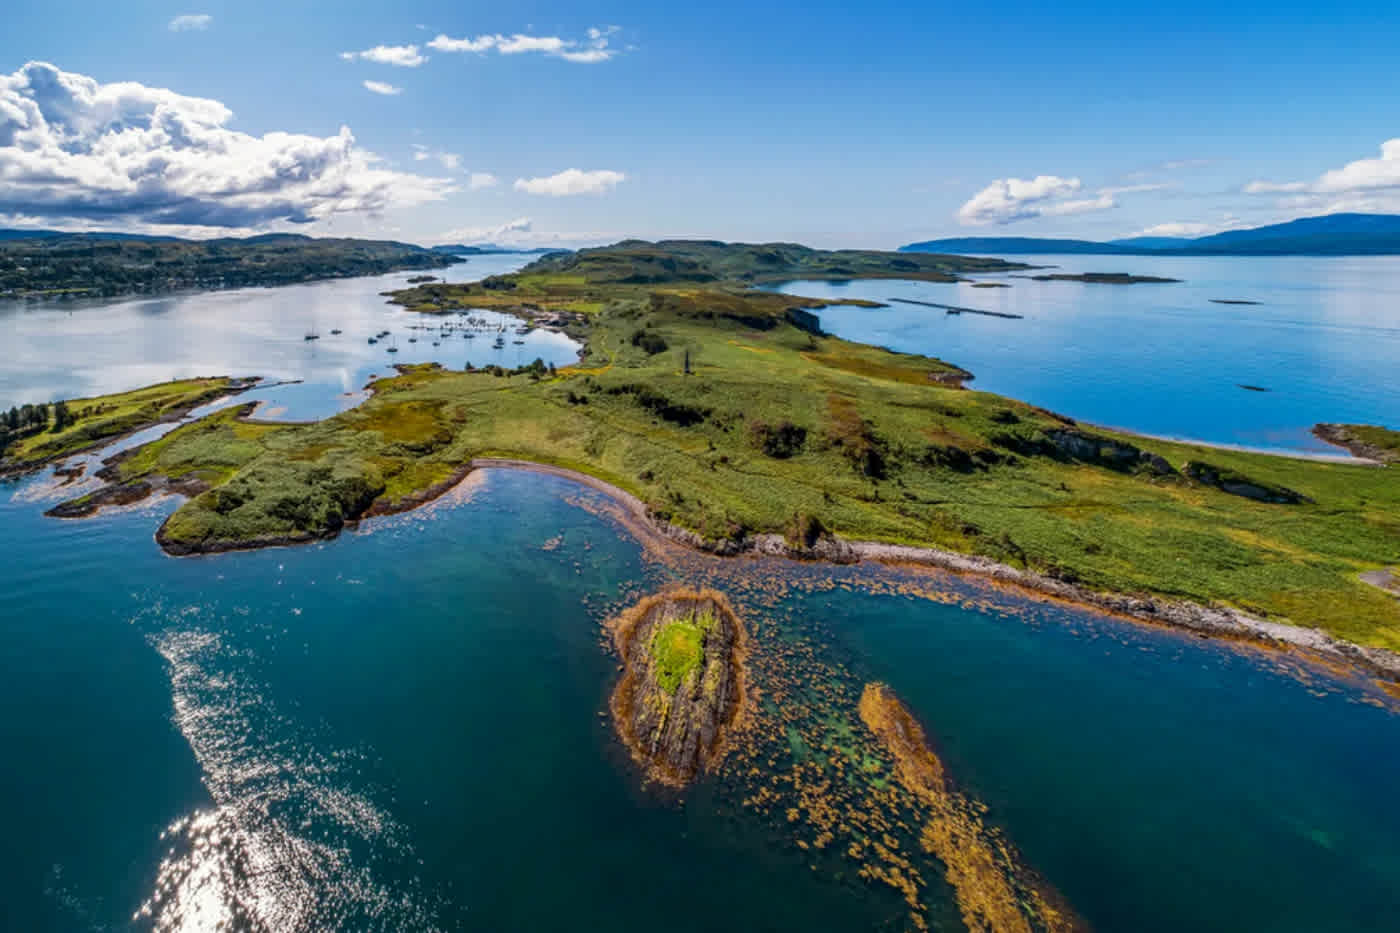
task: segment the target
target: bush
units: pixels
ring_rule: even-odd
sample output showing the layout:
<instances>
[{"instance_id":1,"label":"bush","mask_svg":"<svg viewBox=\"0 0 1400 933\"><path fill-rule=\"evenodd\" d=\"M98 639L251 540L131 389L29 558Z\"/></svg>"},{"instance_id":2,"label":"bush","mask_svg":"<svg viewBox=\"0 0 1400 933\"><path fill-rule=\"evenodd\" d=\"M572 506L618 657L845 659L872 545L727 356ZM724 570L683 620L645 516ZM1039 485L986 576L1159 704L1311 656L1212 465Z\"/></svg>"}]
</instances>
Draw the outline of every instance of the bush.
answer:
<instances>
[{"instance_id":1,"label":"bush","mask_svg":"<svg viewBox=\"0 0 1400 933\"><path fill-rule=\"evenodd\" d=\"M653 331L638 329L631 335L631 344L643 350L649 355L656 355L668 349L668 345L661 335Z\"/></svg>"},{"instance_id":2,"label":"bush","mask_svg":"<svg viewBox=\"0 0 1400 933\"><path fill-rule=\"evenodd\" d=\"M801 452L806 442L807 432L805 428L786 420L773 424L757 421L750 424L750 434L754 443L765 455L777 459L787 459Z\"/></svg>"}]
</instances>

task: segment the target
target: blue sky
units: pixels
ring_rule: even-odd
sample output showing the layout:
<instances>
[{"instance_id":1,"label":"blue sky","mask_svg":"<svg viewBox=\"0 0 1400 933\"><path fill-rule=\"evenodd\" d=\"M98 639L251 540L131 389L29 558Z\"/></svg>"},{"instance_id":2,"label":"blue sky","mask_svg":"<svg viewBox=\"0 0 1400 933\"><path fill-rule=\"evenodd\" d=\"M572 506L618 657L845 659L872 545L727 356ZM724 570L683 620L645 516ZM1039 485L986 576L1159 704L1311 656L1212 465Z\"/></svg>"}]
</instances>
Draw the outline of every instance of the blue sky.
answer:
<instances>
[{"instance_id":1,"label":"blue sky","mask_svg":"<svg viewBox=\"0 0 1400 933\"><path fill-rule=\"evenodd\" d=\"M545 244L678 235L882 247L943 235L1062 235L1101 238L1152 232L1208 232L1342 209L1400 211L1400 142L1400 97L1393 45L1400 14L1394 4L1356 2L1338 10L1293 2L1180 3L1143 10L1125 4L1005 2L996 6L890 3L592 3L81 3L54 0L11 8L0 41L0 221L12 225L211 233L290 228L318 234L381 235L426 242L490 239Z\"/></svg>"}]
</instances>

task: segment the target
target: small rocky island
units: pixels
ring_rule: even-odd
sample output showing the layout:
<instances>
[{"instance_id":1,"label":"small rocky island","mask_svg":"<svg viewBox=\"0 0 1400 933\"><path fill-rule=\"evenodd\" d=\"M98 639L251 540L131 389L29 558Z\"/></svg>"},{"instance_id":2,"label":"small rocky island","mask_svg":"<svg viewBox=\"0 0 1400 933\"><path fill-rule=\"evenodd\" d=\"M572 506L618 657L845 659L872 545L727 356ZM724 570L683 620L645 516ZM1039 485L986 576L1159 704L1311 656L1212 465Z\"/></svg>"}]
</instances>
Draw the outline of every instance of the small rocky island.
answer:
<instances>
[{"instance_id":1,"label":"small rocky island","mask_svg":"<svg viewBox=\"0 0 1400 933\"><path fill-rule=\"evenodd\" d=\"M671 787L684 787L702 771L713 772L723 759L729 739L741 723L746 703L744 664L747 638L742 624L724 596L716 591L672 590L646 598L608 624L625 670L611 697L610 707L617 732L650 779Z\"/></svg>"}]
</instances>

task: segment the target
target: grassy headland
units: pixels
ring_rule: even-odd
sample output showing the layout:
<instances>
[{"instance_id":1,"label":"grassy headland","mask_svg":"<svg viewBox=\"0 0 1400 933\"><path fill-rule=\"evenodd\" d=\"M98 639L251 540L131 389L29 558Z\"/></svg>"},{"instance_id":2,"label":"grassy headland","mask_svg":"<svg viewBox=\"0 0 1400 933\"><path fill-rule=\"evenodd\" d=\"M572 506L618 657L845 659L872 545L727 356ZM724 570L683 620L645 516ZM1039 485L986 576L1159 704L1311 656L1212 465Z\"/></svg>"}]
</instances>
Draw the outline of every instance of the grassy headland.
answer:
<instances>
[{"instance_id":1,"label":"grassy headland","mask_svg":"<svg viewBox=\"0 0 1400 933\"><path fill-rule=\"evenodd\" d=\"M38 406L30 405L0 413L0 476L29 471L48 463L92 448L159 422L176 418L195 408L250 384L226 378L205 378L170 382L123 393Z\"/></svg>"},{"instance_id":2,"label":"grassy headland","mask_svg":"<svg viewBox=\"0 0 1400 933\"><path fill-rule=\"evenodd\" d=\"M850 343L821 333L810 301L748 289L750 281L814 275L813 266L860 268L847 254L804 251L801 272L763 257L789 248L633 243L544 259L517 273L472 285L429 284L395 294L403 305L428 312L487 306L563 323L586 342L582 361L552 377L545 370L456 372L417 366L375 383L373 396L360 407L312 425L248 425L227 414L182 429L117 465L124 483L179 468L202 471L211 487L172 515L159 534L168 550L185 553L318 538L367 513L405 507L461 475L477 457L517 458L574 469L612 483L645 502L654 516L713 542L739 542L760 533L782 534L798 549L838 536L972 553L1095 589L1236 607L1267 618L1312 626L1353 642L1400 651L1400 600L1359 580L1361 574L1400 562L1400 480L1392 468L1285 458L1171 442L1093 429L1022 402L959 388L969 374L939 360ZM925 256L927 277L985 269L987 261ZM910 275L880 264L881 253L861 253L868 274Z\"/></svg>"}]
</instances>

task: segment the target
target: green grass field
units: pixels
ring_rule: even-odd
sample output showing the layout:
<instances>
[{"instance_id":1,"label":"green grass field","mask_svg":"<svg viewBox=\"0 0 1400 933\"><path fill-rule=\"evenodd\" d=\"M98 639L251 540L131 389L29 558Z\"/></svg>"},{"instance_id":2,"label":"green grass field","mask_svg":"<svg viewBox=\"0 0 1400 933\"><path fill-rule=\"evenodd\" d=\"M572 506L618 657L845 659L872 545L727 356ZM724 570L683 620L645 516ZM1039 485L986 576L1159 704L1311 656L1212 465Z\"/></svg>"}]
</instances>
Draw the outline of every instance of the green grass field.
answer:
<instances>
[{"instance_id":1,"label":"green grass field","mask_svg":"<svg viewBox=\"0 0 1400 933\"><path fill-rule=\"evenodd\" d=\"M1350 641L1400 650L1400 600L1360 581L1358 574L1400 562L1400 480L1392 468L1271 457L1090 430L1021 402L956 387L962 371L942 361L888 352L817 334L793 298L721 286L639 283L605 284L584 261L563 281L551 267L547 286L557 299L601 302L587 327L585 360L552 378L415 368L376 383L373 398L354 410L312 425L245 425L226 413L176 432L123 466L127 478L175 469L198 472L215 487L186 504L167 522L165 537L192 548L325 534L375 503L389 505L445 479L476 456L514 457L572 468L614 483L645 501L657 515L715 540L771 531L798 537L822 528L848 538L921 545L979 554L1100 589L1232 605L1263 616L1319 627ZM424 286L445 302L473 304L480 286ZM615 280L619 266L610 257L598 274ZM425 292L417 288L400 297L411 308ZM634 340L639 331L662 338Z\"/></svg>"}]
</instances>

